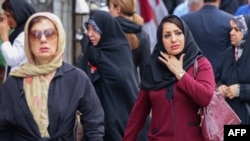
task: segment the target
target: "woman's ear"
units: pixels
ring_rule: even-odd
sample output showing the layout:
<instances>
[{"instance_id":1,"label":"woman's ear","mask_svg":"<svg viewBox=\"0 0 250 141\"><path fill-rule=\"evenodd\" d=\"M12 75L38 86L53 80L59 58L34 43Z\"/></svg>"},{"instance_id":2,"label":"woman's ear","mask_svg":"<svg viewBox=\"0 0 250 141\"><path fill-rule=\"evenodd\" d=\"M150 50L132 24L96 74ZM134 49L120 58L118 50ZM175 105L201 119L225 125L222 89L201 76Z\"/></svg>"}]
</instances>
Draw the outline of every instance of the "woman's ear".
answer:
<instances>
[{"instance_id":1,"label":"woman's ear","mask_svg":"<svg viewBox=\"0 0 250 141\"><path fill-rule=\"evenodd\" d=\"M119 16L121 13L121 9L119 5L116 5L115 7L116 13L118 13Z\"/></svg>"}]
</instances>

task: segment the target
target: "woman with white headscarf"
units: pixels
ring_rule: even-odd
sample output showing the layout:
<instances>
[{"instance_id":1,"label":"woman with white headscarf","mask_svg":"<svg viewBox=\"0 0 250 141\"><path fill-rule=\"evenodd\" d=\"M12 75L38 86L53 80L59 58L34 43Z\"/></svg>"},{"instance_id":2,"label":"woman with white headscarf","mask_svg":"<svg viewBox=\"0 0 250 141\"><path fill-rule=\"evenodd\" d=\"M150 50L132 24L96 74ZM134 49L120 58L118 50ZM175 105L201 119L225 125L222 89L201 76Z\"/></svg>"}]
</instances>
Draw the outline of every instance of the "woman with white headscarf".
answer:
<instances>
[{"instance_id":1,"label":"woman with white headscarf","mask_svg":"<svg viewBox=\"0 0 250 141\"><path fill-rule=\"evenodd\" d=\"M250 15L239 15L241 16L236 16L232 18L230 22L231 27L230 36L232 46L227 49L223 60L216 74L216 80L218 89L224 96L229 104L234 110L241 119L241 124L250 124L250 78L250 56L249 58L250 50L250 35L249 31L250 25Z\"/></svg>"}]
</instances>

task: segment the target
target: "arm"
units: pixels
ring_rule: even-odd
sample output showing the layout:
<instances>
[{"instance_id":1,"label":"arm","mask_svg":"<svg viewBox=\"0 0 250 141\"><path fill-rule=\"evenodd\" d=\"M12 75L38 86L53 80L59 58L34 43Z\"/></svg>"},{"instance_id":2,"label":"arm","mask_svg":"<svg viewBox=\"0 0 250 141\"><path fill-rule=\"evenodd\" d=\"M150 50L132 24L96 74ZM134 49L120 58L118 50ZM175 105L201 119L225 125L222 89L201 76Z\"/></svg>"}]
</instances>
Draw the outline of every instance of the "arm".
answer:
<instances>
[{"instance_id":1,"label":"arm","mask_svg":"<svg viewBox=\"0 0 250 141\"><path fill-rule=\"evenodd\" d=\"M239 90L239 97L240 101L249 102L250 100L250 94L249 96L250 90L250 84L238 84L240 85Z\"/></svg>"},{"instance_id":2,"label":"arm","mask_svg":"<svg viewBox=\"0 0 250 141\"><path fill-rule=\"evenodd\" d=\"M134 141L136 140L139 133L141 131L145 124L146 119L150 112L151 108L151 104L148 93L150 93L149 92L142 90L140 90L137 100L135 102L132 110L130 116L127 126L125 130L124 136L122 140L123 141Z\"/></svg>"},{"instance_id":3,"label":"arm","mask_svg":"<svg viewBox=\"0 0 250 141\"><path fill-rule=\"evenodd\" d=\"M9 26L6 15L2 14L0 14L1 19L0 24L0 37L2 42L10 41L9 40L10 26Z\"/></svg>"},{"instance_id":4,"label":"arm","mask_svg":"<svg viewBox=\"0 0 250 141\"><path fill-rule=\"evenodd\" d=\"M184 91L195 103L201 106L207 106L209 103L213 95L215 88L215 81L212 67L209 61L204 57L203 57L198 60L198 69L196 78L193 77L193 66L190 66L192 67L188 69L188 72L183 75L179 81L178 80L177 87L178 87Z\"/></svg>"},{"instance_id":5,"label":"arm","mask_svg":"<svg viewBox=\"0 0 250 141\"><path fill-rule=\"evenodd\" d=\"M1 51L7 64L10 66L14 66L19 65L22 60L24 60L25 56L24 49L24 32L20 33L16 39L15 39L13 44L11 45L12 44L8 41L3 42L1 46Z\"/></svg>"},{"instance_id":6,"label":"arm","mask_svg":"<svg viewBox=\"0 0 250 141\"><path fill-rule=\"evenodd\" d=\"M168 68L176 77L178 81L176 85L182 90L184 94L188 95L197 105L203 106L207 106L210 102L212 98L215 88L215 80L211 63L209 62L207 58L203 57L197 60L198 66L196 72L196 76L192 76L194 75L194 64L190 67L188 69L188 74L187 72L183 70L183 61L184 53L180 56L179 60L174 56L166 54L167 53L160 52L161 56L159 56L159 60L163 62Z\"/></svg>"},{"instance_id":7,"label":"arm","mask_svg":"<svg viewBox=\"0 0 250 141\"><path fill-rule=\"evenodd\" d=\"M132 54L130 48L127 47L129 46L123 46L108 48L99 48L91 46L89 46L87 50L88 54L88 59L92 65L96 66L98 71L98 72L102 78L105 78L105 81L110 80L118 84L122 84L125 79L123 79L128 77L124 75L130 75L133 70L132 69L133 65L132 58ZM124 61L126 58L126 62Z\"/></svg>"},{"instance_id":8,"label":"arm","mask_svg":"<svg viewBox=\"0 0 250 141\"><path fill-rule=\"evenodd\" d=\"M80 100L79 105L79 109L82 114L81 119L82 122L83 120L84 131L84 135L87 140L92 141L101 141L103 140L104 132L104 112L102 108L101 104L93 86L90 81L86 75L86 81L85 79L83 84L85 84L84 87L84 97Z\"/></svg>"}]
</instances>

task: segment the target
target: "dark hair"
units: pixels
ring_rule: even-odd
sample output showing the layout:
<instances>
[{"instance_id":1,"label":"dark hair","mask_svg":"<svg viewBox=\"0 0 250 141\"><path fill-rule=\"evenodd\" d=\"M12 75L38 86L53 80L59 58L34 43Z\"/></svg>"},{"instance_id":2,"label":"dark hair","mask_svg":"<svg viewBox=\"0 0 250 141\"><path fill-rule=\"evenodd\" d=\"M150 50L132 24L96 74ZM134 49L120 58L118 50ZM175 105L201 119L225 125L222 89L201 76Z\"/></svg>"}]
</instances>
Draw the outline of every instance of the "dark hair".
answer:
<instances>
[{"instance_id":1,"label":"dark hair","mask_svg":"<svg viewBox=\"0 0 250 141\"><path fill-rule=\"evenodd\" d=\"M183 33L184 33L184 29L181 19L174 15L168 15L170 16L165 16L162 20L160 24L160 31L164 30L163 29L163 24L167 22L175 24L178 28L180 28Z\"/></svg>"},{"instance_id":2,"label":"dark hair","mask_svg":"<svg viewBox=\"0 0 250 141\"><path fill-rule=\"evenodd\" d=\"M31 20L28 27L28 32L29 32L34 24L38 23L43 19L46 17L38 16L40 17L36 17Z\"/></svg>"},{"instance_id":3,"label":"dark hair","mask_svg":"<svg viewBox=\"0 0 250 141\"><path fill-rule=\"evenodd\" d=\"M180 27L180 29L185 35L184 30L184 26L181 19L178 17L174 15L167 15L169 16L165 16L162 20L159 26L158 25L157 34L157 41L160 46L164 46L162 41L162 37L163 25L168 22L171 23L175 24L179 29Z\"/></svg>"},{"instance_id":4,"label":"dark hair","mask_svg":"<svg viewBox=\"0 0 250 141\"><path fill-rule=\"evenodd\" d=\"M9 0L5 0L2 4L2 9L5 11L9 12L11 15L12 17L13 15L14 19L16 19L14 13L13 8Z\"/></svg>"},{"instance_id":5,"label":"dark hair","mask_svg":"<svg viewBox=\"0 0 250 141\"><path fill-rule=\"evenodd\" d=\"M167 17L165 22L169 22L174 24L179 28L181 29L184 34L184 29L183 25L181 21L178 17L170 16L168 18Z\"/></svg>"},{"instance_id":6,"label":"dark hair","mask_svg":"<svg viewBox=\"0 0 250 141\"><path fill-rule=\"evenodd\" d=\"M42 19L46 19L52 21L48 18L43 16L39 16L34 18L30 21L28 28L28 32L29 32L33 25L42 21ZM54 24L53 21L52 23Z\"/></svg>"}]
</instances>

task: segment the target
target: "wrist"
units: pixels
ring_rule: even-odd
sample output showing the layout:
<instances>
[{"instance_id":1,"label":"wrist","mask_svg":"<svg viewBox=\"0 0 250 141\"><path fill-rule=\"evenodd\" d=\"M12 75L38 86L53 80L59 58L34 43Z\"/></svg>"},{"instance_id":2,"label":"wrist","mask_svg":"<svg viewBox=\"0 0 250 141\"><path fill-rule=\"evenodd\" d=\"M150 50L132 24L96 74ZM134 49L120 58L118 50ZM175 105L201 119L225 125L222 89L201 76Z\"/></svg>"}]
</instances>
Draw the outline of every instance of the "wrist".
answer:
<instances>
[{"instance_id":1,"label":"wrist","mask_svg":"<svg viewBox=\"0 0 250 141\"><path fill-rule=\"evenodd\" d=\"M8 36L4 36L0 39L2 39L2 43L8 41L9 41L9 40Z\"/></svg>"},{"instance_id":2,"label":"wrist","mask_svg":"<svg viewBox=\"0 0 250 141\"><path fill-rule=\"evenodd\" d=\"M180 71L176 74L176 78L179 80L182 78L185 73L185 72L186 71L182 70Z\"/></svg>"}]
</instances>

